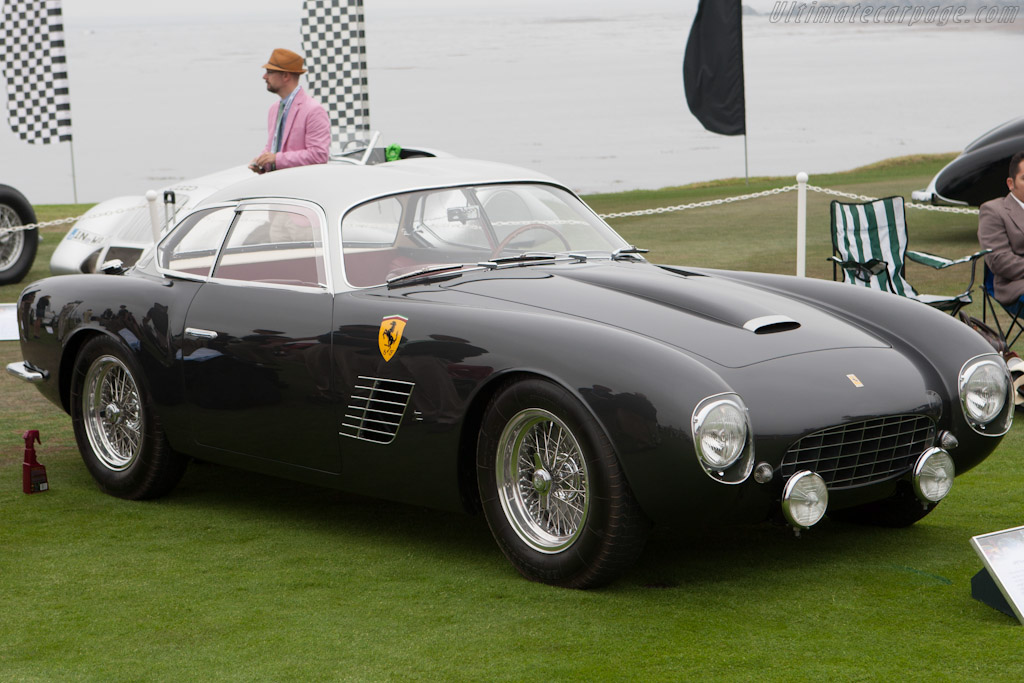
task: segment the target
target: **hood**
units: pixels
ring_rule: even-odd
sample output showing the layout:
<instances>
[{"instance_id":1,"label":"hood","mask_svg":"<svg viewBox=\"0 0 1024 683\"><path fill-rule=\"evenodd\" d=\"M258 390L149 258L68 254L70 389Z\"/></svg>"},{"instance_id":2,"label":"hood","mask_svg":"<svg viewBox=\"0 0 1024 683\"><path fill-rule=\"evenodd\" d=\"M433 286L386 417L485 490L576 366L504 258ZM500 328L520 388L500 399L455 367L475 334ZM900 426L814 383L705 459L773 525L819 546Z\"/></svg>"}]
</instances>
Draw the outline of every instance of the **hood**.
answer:
<instances>
[{"instance_id":1,"label":"hood","mask_svg":"<svg viewBox=\"0 0 1024 683\"><path fill-rule=\"evenodd\" d=\"M449 282L448 288L547 310L553 314L579 317L622 328L685 350L726 367L737 368L785 356L831 349L854 348L888 348L888 344L863 329L808 304L737 282L640 263L583 263L556 267L519 268L493 271L476 278Z\"/></svg>"}]
</instances>

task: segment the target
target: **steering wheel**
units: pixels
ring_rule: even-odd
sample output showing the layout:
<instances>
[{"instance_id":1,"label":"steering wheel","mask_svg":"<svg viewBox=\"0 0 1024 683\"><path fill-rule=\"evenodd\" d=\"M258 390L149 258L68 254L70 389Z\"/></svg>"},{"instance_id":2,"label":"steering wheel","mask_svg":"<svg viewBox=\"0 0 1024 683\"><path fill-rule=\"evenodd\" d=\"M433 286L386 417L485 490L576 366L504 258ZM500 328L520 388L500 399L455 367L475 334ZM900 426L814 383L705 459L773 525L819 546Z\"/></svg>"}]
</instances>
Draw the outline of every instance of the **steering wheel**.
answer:
<instances>
[{"instance_id":1,"label":"steering wheel","mask_svg":"<svg viewBox=\"0 0 1024 683\"><path fill-rule=\"evenodd\" d=\"M571 249L570 245L562 234L546 224L540 223L532 223L520 227L514 230L499 243L493 252L491 257L495 258L505 250L505 249L516 237L529 230L536 229L545 230L555 235L561 242L567 251Z\"/></svg>"}]
</instances>

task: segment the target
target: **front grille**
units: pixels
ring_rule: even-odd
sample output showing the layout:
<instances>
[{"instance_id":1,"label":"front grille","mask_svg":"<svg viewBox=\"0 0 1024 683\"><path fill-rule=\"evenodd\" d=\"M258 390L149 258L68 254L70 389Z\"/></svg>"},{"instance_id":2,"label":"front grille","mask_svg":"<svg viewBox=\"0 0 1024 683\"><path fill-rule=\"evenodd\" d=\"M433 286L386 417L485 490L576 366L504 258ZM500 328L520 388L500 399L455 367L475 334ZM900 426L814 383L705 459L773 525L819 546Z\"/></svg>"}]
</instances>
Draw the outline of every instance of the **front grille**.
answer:
<instances>
[{"instance_id":1,"label":"front grille","mask_svg":"<svg viewBox=\"0 0 1024 683\"><path fill-rule=\"evenodd\" d=\"M384 444L394 441L415 384L402 381L359 376L351 396L349 405L342 424L341 434L349 437Z\"/></svg>"},{"instance_id":2,"label":"front grille","mask_svg":"<svg viewBox=\"0 0 1024 683\"><path fill-rule=\"evenodd\" d=\"M829 489L853 488L897 477L909 471L919 456L935 442L935 425L929 417L917 415L898 415L867 420L824 429L801 438L787 451L781 466L781 474L784 480L802 470L811 470L823 478Z\"/></svg>"}]
</instances>

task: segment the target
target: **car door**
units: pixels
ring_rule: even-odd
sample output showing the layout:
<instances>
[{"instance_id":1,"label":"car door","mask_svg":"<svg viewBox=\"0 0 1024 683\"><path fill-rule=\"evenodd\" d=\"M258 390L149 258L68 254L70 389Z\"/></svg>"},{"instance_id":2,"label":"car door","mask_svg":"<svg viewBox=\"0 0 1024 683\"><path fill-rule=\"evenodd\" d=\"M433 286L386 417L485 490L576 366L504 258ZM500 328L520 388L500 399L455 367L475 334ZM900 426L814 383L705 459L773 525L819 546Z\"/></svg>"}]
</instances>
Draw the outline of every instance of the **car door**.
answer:
<instances>
[{"instance_id":1,"label":"car door","mask_svg":"<svg viewBox=\"0 0 1024 683\"><path fill-rule=\"evenodd\" d=\"M324 216L318 208L301 202L248 202L238 206L209 277L196 294L187 313L182 348L182 365L186 401L193 416L191 433L197 445L209 449L331 472L341 471L336 442L335 409L330 402L330 351L333 301L324 254Z\"/></svg>"}]
</instances>

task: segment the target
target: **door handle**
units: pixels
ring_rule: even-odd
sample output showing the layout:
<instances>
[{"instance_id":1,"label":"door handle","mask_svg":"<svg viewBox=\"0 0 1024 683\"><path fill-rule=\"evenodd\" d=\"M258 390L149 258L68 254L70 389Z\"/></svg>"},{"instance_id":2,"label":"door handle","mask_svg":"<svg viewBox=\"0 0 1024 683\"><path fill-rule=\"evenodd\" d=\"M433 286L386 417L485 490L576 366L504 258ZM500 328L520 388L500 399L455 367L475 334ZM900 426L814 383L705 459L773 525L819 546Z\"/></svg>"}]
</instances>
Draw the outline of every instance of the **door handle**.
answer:
<instances>
[{"instance_id":1,"label":"door handle","mask_svg":"<svg viewBox=\"0 0 1024 683\"><path fill-rule=\"evenodd\" d=\"M186 327L185 330L185 336L198 339L211 340L216 339L218 336L217 332L200 328Z\"/></svg>"}]
</instances>

